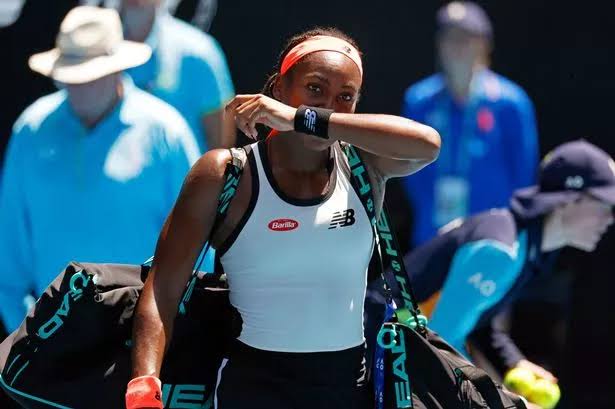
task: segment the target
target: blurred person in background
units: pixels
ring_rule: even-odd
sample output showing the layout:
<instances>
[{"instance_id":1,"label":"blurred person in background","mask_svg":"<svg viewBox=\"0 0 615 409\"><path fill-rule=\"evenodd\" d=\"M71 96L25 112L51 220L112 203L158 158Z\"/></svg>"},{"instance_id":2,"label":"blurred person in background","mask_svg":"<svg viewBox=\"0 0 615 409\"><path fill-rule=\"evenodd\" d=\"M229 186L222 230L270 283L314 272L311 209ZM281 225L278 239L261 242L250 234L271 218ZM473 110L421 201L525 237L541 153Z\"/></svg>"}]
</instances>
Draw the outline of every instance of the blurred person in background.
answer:
<instances>
[{"instance_id":1,"label":"blurred person in background","mask_svg":"<svg viewBox=\"0 0 615 409\"><path fill-rule=\"evenodd\" d=\"M9 26L15 22L18 18L25 2L25 0L3 0L0 4L0 28Z\"/></svg>"},{"instance_id":2,"label":"blurred person in background","mask_svg":"<svg viewBox=\"0 0 615 409\"><path fill-rule=\"evenodd\" d=\"M194 26L206 32L208 32L217 12L218 6L218 0L166 0L166 6L171 14L190 22Z\"/></svg>"},{"instance_id":3,"label":"blurred person in background","mask_svg":"<svg viewBox=\"0 0 615 409\"><path fill-rule=\"evenodd\" d=\"M513 368L523 368L548 381L557 382L556 377L545 369L527 360L510 336L503 320L505 312L523 293L530 283L549 276L561 249L568 246L587 252L593 252L603 235L613 222L613 207L615 203L615 164L606 152L583 140L562 144L546 156L541 165L538 185L517 190L512 197L509 208L493 209L463 220L457 220L444 227L440 235L415 249L404 257L422 312L430 317L429 326L460 351L466 351L466 341L470 342L499 374L503 375Z\"/></svg>"},{"instance_id":4,"label":"blurred person in background","mask_svg":"<svg viewBox=\"0 0 615 409\"><path fill-rule=\"evenodd\" d=\"M217 12L218 4L218 0L162 0L161 7L169 13L178 17L203 31L208 32ZM80 0L80 5L100 6L104 7L117 8L122 0ZM10 1L26 1L24 0L7 0Z\"/></svg>"},{"instance_id":5,"label":"blurred person in background","mask_svg":"<svg viewBox=\"0 0 615 409\"><path fill-rule=\"evenodd\" d=\"M453 2L440 9L437 15L437 49L440 72L411 86L406 92L403 100L402 115L434 127L442 136L442 149L439 159L421 173L406 178L403 184L414 211L413 244L417 245L433 237L438 228L457 218L495 207L504 206L515 189L531 185L534 181L538 154L536 127L532 103L521 88L488 68L493 36L491 22L482 8L472 2Z\"/></svg>"},{"instance_id":6,"label":"blurred person in background","mask_svg":"<svg viewBox=\"0 0 615 409\"><path fill-rule=\"evenodd\" d=\"M230 147L235 144L236 129L231 118L224 118L224 106L235 94L225 56L216 40L208 34L172 16L162 4L162 0L120 0L120 10L126 39L147 44L152 48L152 56L145 64L127 71L137 86L149 92L175 107L186 119L197 138L202 152L210 149Z\"/></svg>"},{"instance_id":7,"label":"blurred person in background","mask_svg":"<svg viewBox=\"0 0 615 409\"><path fill-rule=\"evenodd\" d=\"M197 141L182 116L169 105L134 86L122 70L145 63L151 54L150 46L123 40L120 18L115 10L83 6L72 9L61 24L55 49L32 56L29 62L31 69L51 78L64 89L39 99L24 111L15 124L6 154L0 199L0 316L9 333L20 324L27 311L23 301L28 293L40 294L68 262L75 260L98 262L139 263L149 257L154 250L157 234L173 204L186 174L199 155Z\"/></svg>"}]
</instances>

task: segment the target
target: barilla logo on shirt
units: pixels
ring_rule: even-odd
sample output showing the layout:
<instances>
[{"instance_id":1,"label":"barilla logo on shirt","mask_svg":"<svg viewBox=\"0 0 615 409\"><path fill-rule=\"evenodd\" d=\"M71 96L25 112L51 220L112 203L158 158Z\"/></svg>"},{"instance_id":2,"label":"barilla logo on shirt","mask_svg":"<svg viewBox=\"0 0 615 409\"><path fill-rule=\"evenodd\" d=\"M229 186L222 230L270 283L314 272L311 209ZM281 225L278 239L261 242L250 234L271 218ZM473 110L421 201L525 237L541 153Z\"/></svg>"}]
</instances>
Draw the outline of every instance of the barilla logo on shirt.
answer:
<instances>
[{"instance_id":1,"label":"barilla logo on shirt","mask_svg":"<svg viewBox=\"0 0 615 409\"><path fill-rule=\"evenodd\" d=\"M291 219L277 219L272 221L268 224L268 228L273 231L290 231L295 229L299 227L299 222Z\"/></svg>"}]
</instances>

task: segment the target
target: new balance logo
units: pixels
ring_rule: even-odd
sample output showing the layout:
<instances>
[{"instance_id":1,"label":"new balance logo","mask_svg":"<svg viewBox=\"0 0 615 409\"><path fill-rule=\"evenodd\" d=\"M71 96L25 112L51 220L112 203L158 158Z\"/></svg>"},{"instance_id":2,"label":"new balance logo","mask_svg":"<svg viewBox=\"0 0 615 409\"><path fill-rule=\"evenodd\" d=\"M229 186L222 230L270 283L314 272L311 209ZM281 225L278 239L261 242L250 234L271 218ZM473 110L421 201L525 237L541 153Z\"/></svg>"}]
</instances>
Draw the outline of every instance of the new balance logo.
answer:
<instances>
[{"instance_id":1,"label":"new balance logo","mask_svg":"<svg viewBox=\"0 0 615 409\"><path fill-rule=\"evenodd\" d=\"M316 111L307 108L304 114L304 124L311 132L315 132L315 127L317 116L317 115Z\"/></svg>"},{"instance_id":2,"label":"new balance logo","mask_svg":"<svg viewBox=\"0 0 615 409\"><path fill-rule=\"evenodd\" d=\"M334 213L333 217L328 229L334 229L338 227L345 227L350 226L354 224L356 220L354 216L356 212L352 209L347 209L347 210Z\"/></svg>"}]
</instances>

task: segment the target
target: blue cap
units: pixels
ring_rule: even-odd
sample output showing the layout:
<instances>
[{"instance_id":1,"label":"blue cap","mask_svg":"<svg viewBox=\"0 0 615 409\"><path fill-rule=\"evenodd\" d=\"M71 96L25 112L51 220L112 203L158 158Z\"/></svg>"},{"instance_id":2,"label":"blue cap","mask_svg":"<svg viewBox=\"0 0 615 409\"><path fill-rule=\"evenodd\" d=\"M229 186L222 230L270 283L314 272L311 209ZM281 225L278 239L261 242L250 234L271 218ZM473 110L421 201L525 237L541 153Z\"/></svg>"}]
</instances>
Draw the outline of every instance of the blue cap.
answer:
<instances>
[{"instance_id":1,"label":"blue cap","mask_svg":"<svg viewBox=\"0 0 615 409\"><path fill-rule=\"evenodd\" d=\"M531 218L544 215L559 205L575 200L583 194L587 194L615 207L615 162L607 153L594 145L584 140L578 140L562 144L546 155L542 162L538 177L539 181L538 185L516 191L511 201L511 207L514 212L523 218Z\"/></svg>"},{"instance_id":2,"label":"blue cap","mask_svg":"<svg viewBox=\"0 0 615 409\"><path fill-rule=\"evenodd\" d=\"M458 28L473 34L491 38L493 33L491 22L484 9L475 3L467 1L454 1L440 8L437 14L437 23L440 30L448 28Z\"/></svg>"}]
</instances>

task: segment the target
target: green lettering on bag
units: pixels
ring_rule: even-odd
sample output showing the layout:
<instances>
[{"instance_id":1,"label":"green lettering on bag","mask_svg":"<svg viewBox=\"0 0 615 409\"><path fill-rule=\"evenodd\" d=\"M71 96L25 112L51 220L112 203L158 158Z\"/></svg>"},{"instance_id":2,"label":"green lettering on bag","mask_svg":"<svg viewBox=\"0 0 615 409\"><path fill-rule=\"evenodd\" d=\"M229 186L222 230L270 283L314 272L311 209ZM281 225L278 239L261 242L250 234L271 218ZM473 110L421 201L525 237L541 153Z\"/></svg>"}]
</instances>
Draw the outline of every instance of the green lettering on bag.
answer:
<instances>
[{"instance_id":1,"label":"green lettering on bag","mask_svg":"<svg viewBox=\"0 0 615 409\"><path fill-rule=\"evenodd\" d=\"M403 330L397 330L398 340L395 346L391 351L393 355L399 354L392 363L393 373L398 379L395 383L395 391L397 408L405 408L412 407L412 403L410 389L409 377L406 370L406 350L405 339Z\"/></svg>"},{"instance_id":2,"label":"green lettering on bag","mask_svg":"<svg viewBox=\"0 0 615 409\"><path fill-rule=\"evenodd\" d=\"M383 326L378 333L377 337L377 341L380 346L385 349L392 349L396 344L396 332L395 328L386 328ZM389 335L389 342L385 342L385 335Z\"/></svg>"},{"instance_id":3,"label":"green lettering on bag","mask_svg":"<svg viewBox=\"0 0 615 409\"><path fill-rule=\"evenodd\" d=\"M70 290L64 294L60 306L53 316L38 329L37 334L40 338L45 339L49 338L52 335L64 324L62 317L68 317L70 310L71 299L75 302L81 298L84 290L93 279L81 270L72 275L69 282L69 286Z\"/></svg>"},{"instance_id":4,"label":"green lettering on bag","mask_svg":"<svg viewBox=\"0 0 615 409\"><path fill-rule=\"evenodd\" d=\"M395 278L399 285L399 289L404 301L404 307L408 309L413 309L412 300L409 293L407 289L407 282L405 278L395 274Z\"/></svg>"},{"instance_id":5,"label":"green lettering on bag","mask_svg":"<svg viewBox=\"0 0 615 409\"><path fill-rule=\"evenodd\" d=\"M62 326L63 322L59 316L54 315L51 319L40 327L37 333L42 339L46 339L50 337L54 333Z\"/></svg>"},{"instance_id":6,"label":"green lettering on bag","mask_svg":"<svg viewBox=\"0 0 615 409\"><path fill-rule=\"evenodd\" d=\"M403 331L397 330L395 331L396 335L399 340L397 341L392 349L392 353L395 354L403 354L404 362L405 360L405 339ZM404 372L405 374L405 370L404 368ZM406 374L406 378L407 380L407 376Z\"/></svg>"},{"instance_id":7,"label":"green lettering on bag","mask_svg":"<svg viewBox=\"0 0 615 409\"><path fill-rule=\"evenodd\" d=\"M395 388L397 404L397 408L411 408L412 406L411 394L410 390L410 386L408 382L399 382L395 384Z\"/></svg>"},{"instance_id":8,"label":"green lettering on bag","mask_svg":"<svg viewBox=\"0 0 615 409\"><path fill-rule=\"evenodd\" d=\"M92 277L87 275L83 273L83 270L81 270L72 275L69 284L71 291L74 295L79 295L83 293L83 289L85 289L88 285L92 279ZM76 287L78 282L80 282L80 288Z\"/></svg>"},{"instance_id":9,"label":"green lettering on bag","mask_svg":"<svg viewBox=\"0 0 615 409\"><path fill-rule=\"evenodd\" d=\"M394 383L395 387L396 402L397 408L411 408L412 404L411 391L409 379L406 369L406 349L404 333L402 329L396 328L396 325L385 324L380 330L377 337L377 341L380 346L385 349L390 350L392 358L394 357L392 365L393 374L396 378ZM388 334L388 341L384 340Z\"/></svg>"},{"instance_id":10,"label":"green lettering on bag","mask_svg":"<svg viewBox=\"0 0 615 409\"><path fill-rule=\"evenodd\" d=\"M162 398L163 406L168 409L204 409L208 407L207 402L205 402L205 385L181 384L174 385L170 384L164 384L162 388L163 397Z\"/></svg>"},{"instance_id":11,"label":"green lettering on bag","mask_svg":"<svg viewBox=\"0 0 615 409\"><path fill-rule=\"evenodd\" d=\"M358 153L354 147L347 145L346 148L346 153L348 160L349 165L353 174L356 178L360 184L359 189L361 195L366 195L371 191L371 187L370 183L365 180L364 175L367 171L361 162Z\"/></svg>"},{"instance_id":12,"label":"green lettering on bag","mask_svg":"<svg viewBox=\"0 0 615 409\"><path fill-rule=\"evenodd\" d=\"M365 182L364 174L366 171L365 167L361 165L360 166L353 168L352 171L353 174L361 184L359 187L360 193L363 195L367 194L371 189L369 183Z\"/></svg>"},{"instance_id":13,"label":"green lettering on bag","mask_svg":"<svg viewBox=\"0 0 615 409\"><path fill-rule=\"evenodd\" d=\"M58 310L56 314L59 316L64 316L64 317L68 316L69 310L70 310L69 301L70 294L66 294L64 297L59 309Z\"/></svg>"}]
</instances>

